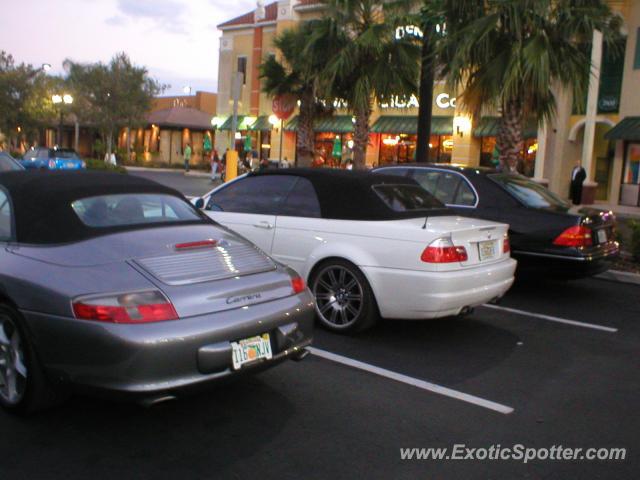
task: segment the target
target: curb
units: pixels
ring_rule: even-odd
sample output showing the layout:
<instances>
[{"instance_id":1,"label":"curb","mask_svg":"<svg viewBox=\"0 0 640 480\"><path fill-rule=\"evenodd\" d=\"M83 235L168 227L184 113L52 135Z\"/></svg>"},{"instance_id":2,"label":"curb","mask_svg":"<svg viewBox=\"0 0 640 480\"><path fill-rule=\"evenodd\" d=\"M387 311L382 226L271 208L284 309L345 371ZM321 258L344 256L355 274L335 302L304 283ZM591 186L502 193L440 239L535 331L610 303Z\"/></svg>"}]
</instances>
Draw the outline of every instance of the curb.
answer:
<instances>
[{"instance_id":1,"label":"curb","mask_svg":"<svg viewBox=\"0 0 640 480\"><path fill-rule=\"evenodd\" d=\"M210 177L211 173L194 171L186 172L181 168L180 169L162 168L151 168L143 167L125 166L125 170L135 172L135 171L146 172L167 172L171 173L182 174L186 176L199 177Z\"/></svg>"},{"instance_id":2,"label":"curb","mask_svg":"<svg viewBox=\"0 0 640 480\"><path fill-rule=\"evenodd\" d=\"M633 273L620 271L616 270L609 270L595 276L595 278L623 283L635 284L640 285L640 274Z\"/></svg>"}]
</instances>

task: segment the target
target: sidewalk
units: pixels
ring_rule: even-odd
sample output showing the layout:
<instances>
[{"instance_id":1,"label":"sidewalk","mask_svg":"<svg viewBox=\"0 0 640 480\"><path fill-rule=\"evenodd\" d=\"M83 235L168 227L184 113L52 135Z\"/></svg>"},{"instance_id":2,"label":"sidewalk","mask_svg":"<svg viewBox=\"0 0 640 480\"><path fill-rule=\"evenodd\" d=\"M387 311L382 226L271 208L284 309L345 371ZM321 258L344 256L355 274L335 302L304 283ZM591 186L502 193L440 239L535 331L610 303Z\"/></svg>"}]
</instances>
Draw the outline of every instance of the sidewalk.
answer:
<instances>
[{"instance_id":1,"label":"sidewalk","mask_svg":"<svg viewBox=\"0 0 640 480\"><path fill-rule=\"evenodd\" d=\"M183 169L161 168L135 167L133 166L125 166L126 170L135 171L161 172L168 172L172 173L181 174L185 176L196 177L210 178L211 176L210 172L207 172L199 170L190 170L189 172L185 172Z\"/></svg>"},{"instance_id":2,"label":"sidewalk","mask_svg":"<svg viewBox=\"0 0 640 480\"><path fill-rule=\"evenodd\" d=\"M589 205L595 208L605 210L609 210L613 211L616 216L621 217L626 217L631 218L640 219L640 207L625 206L619 205L611 205L596 203L597 204Z\"/></svg>"}]
</instances>

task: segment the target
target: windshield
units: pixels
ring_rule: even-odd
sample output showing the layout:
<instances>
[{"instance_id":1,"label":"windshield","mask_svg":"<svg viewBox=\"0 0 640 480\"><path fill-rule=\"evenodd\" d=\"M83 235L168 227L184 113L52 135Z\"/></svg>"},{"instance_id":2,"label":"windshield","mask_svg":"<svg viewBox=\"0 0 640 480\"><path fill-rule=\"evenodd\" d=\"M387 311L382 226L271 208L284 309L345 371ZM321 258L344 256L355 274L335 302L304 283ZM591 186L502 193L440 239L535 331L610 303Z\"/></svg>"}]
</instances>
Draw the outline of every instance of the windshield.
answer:
<instances>
[{"instance_id":1,"label":"windshield","mask_svg":"<svg viewBox=\"0 0 640 480\"><path fill-rule=\"evenodd\" d=\"M200 220L201 218L193 207L186 202L174 196L163 194L143 194L134 193L130 194L105 195L75 200L71 205L75 213L86 226L99 228L104 227L116 227L133 225L183 222Z\"/></svg>"},{"instance_id":2,"label":"windshield","mask_svg":"<svg viewBox=\"0 0 640 480\"><path fill-rule=\"evenodd\" d=\"M543 186L523 176L518 175L498 174L488 175L494 181L499 184L517 199L525 205L532 208L551 208L563 210L568 210L570 205Z\"/></svg>"},{"instance_id":3,"label":"windshield","mask_svg":"<svg viewBox=\"0 0 640 480\"><path fill-rule=\"evenodd\" d=\"M77 154L74 150L69 150L57 149L59 150L54 150L54 156L58 158L69 159L77 159L79 158Z\"/></svg>"},{"instance_id":4,"label":"windshield","mask_svg":"<svg viewBox=\"0 0 640 480\"><path fill-rule=\"evenodd\" d=\"M376 185L372 187L374 191L385 203L388 207L397 212L405 212L419 210L440 209L445 208L444 204L418 185L409 185L405 184L395 185L384 185Z\"/></svg>"}]
</instances>

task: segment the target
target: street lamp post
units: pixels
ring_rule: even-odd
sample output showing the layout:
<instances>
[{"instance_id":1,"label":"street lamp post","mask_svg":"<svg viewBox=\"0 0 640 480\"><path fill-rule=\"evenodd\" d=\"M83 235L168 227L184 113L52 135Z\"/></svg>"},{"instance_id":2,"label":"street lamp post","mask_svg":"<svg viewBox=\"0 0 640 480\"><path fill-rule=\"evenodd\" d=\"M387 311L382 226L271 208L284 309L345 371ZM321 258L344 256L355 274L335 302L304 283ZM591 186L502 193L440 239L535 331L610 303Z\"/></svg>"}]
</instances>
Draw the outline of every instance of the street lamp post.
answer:
<instances>
[{"instance_id":1,"label":"street lamp post","mask_svg":"<svg viewBox=\"0 0 640 480\"><path fill-rule=\"evenodd\" d=\"M64 115L63 105L71 105L73 102L73 97L69 94L64 94L62 95L58 94L54 94L51 98L54 105L58 106L59 112L59 121L57 133L57 145L61 147L62 141L63 114Z\"/></svg>"}]
</instances>

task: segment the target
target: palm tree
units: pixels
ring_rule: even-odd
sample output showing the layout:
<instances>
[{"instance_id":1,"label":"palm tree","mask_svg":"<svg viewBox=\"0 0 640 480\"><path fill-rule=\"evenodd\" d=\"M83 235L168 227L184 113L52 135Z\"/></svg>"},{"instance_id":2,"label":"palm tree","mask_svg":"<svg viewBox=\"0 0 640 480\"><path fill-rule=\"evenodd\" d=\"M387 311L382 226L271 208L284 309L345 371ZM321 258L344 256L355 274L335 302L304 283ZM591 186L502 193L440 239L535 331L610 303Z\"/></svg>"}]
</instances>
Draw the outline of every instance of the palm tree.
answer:
<instances>
[{"instance_id":1,"label":"palm tree","mask_svg":"<svg viewBox=\"0 0 640 480\"><path fill-rule=\"evenodd\" d=\"M300 166L309 166L313 160L314 150L314 134L313 127L314 119L323 108L317 97L319 76L324 66L324 55L314 51L308 53L307 48L314 29L314 22L306 22L293 29L287 29L275 37L274 44L280 55L280 59L275 56L270 56L260 65L262 84L262 90L270 96L285 95L293 95L299 103L299 113L296 131L297 135L296 144L297 161Z\"/></svg>"},{"instance_id":2,"label":"palm tree","mask_svg":"<svg viewBox=\"0 0 640 480\"><path fill-rule=\"evenodd\" d=\"M311 45L317 47L317 42L328 42L330 48L325 49L327 61L322 84L324 96L342 99L355 117L354 136L354 169L365 169L366 150L368 146L370 129L369 123L374 102L382 103L394 96L407 97L416 92L419 70L420 46L413 39L395 39L395 31L401 18L405 18L410 1L361 0L325 0L326 9L323 20L319 21Z\"/></svg>"},{"instance_id":3,"label":"palm tree","mask_svg":"<svg viewBox=\"0 0 640 480\"><path fill-rule=\"evenodd\" d=\"M606 41L613 42L619 30L619 17L613 15L606 3L600 0L481 0L473 1L441 0L435 3L447 22L447 34L440 44L439 62L451 87L462 92L458 103L477 116L484 107L501 110L501 119L497 143L501 166L515 172L523 137L523 126L527 118L535 118L539 124L554 117L556 101L552 89L555 85L573 92L574 98L584 98L589 83L590 56L584 46L591 42L594 29L602 31Z\"/></svg>"}]
</instances>

